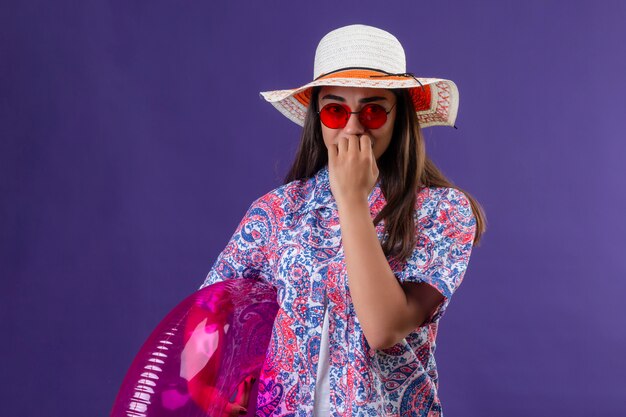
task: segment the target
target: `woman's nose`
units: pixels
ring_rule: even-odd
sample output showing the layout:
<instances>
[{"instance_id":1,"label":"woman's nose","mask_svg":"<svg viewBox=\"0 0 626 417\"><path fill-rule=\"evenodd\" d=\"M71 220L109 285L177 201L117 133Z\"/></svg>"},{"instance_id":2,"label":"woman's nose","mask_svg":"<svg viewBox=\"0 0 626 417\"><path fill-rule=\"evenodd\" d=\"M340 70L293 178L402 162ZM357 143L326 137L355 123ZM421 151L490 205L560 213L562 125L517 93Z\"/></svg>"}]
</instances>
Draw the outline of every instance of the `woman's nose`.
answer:
<instances>
[{"instance_id":1,"label":"woman's nose","mask_svg":"<svg viewBox=\"0 0 626 417\"><path fill-rule=\"evenodd\" d=\"M349 134L355 135L364 134L365 130L359 119L359 113L351 113L346 125L344 128L345 132Z\"/></svg>"}]
</instances>

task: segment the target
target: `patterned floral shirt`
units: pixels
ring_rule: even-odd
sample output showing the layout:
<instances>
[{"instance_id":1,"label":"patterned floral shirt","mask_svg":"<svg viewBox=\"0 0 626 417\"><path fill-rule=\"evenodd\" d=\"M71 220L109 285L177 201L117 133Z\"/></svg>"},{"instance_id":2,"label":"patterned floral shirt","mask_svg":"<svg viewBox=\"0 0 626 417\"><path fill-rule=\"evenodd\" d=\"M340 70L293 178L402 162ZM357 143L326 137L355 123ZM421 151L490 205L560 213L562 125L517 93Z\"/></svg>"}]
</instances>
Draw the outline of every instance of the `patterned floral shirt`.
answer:
<instances>
[{"instance_id":1,"label":"patterned floral shirt","mask_svg":"<svg viewBox=\"0 0 626 417\"><path fill-rule=\"evenodd\" d=\"M332 416L442 416L441 405L437 394L438 376L434 354L438 323L455 291L460 285L468 265L476 226L476 222L467 197L455 188L431 187L418 191L415 213L418 242L410 258L402 263L388 256L389 264L399 282L425 282L437 288L445 296L444 300L429 320L390 349L376 350L369 347L351 301L336 203L331 193L327 165L310 178L291 182L270 191L252 203L225 248L219 255L201 287L226 279L261 279L276 287L279 306L266 356L259 379L259 392L257 400L257 416L312 416L316 377L325 307L329 315L329 357L330 411ZM372 220L386 203L378 181L368 198ZM375 227L381 242L384 236L384 220Z\"/></svg>"}]
</instances>

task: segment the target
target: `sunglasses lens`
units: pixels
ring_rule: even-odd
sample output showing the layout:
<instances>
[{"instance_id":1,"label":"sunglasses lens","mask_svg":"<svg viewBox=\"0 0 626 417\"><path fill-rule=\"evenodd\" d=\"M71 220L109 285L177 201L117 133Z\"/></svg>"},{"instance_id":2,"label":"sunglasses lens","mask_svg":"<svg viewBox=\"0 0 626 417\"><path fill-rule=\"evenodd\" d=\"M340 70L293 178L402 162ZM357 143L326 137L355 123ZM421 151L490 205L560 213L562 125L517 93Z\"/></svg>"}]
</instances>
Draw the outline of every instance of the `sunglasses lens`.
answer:
<instances>
[{"instance_id":1,"label":"sunglasses lens","mask_svg":"<svg viewBox=\"0 0 626 417\"><path fill-rule=\"evenodd\" d=\"M387 118L387 114L385 110L381 105L375 104L368 104L360 111L359 118L360 121L363 126L369 129L375 129L380 127L385 124Z\"/></svg>"},{"instance_id":2,"label":"sunglasses lens","mask_svg":"<svg viewBox=\"0 0 626 417\"><path fill-rule=\"evenodd\" d=\"M320 118L323 124L328 127L334 129L342 128L346 125L349 117L348 111L342 106L338 104L329 104L324 106L320 112Z\"/></svg>"}]
</instances>

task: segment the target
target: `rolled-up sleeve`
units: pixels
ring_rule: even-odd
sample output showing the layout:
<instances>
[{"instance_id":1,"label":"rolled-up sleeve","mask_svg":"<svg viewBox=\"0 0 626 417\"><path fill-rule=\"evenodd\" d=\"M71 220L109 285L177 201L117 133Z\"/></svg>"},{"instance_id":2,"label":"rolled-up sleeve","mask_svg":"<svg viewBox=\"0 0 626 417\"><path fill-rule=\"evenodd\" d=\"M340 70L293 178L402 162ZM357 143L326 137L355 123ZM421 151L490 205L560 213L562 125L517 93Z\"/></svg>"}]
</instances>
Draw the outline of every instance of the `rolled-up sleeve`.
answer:
<instances>
[{"instance_id":1,"label":"rolled-up sleeve","mask_svg":"<svg viewBox=\"0 0 626 417\"><path fill-rule=\"evenodd\" d=\"M268 254L270 238L273 228L272 224L271 207L265 203L262 197L253 202L246 212L226 246L218 256L200 288L228 279L244 278L255 279L270 282L272 275Z\"/></svg>"},{"instance_id":2,"label":"rolled-up sleeve","mask_svg":"<svg viewBox=\"0 0 626 417\"><path fill-rule=\"evenodd\" d=\"M471 208L469 200L464 193L454 188L447 188L442 191L440 199L432 213L416 222L418 236L416 246L411 255L395 274L400 282L425 282L436 288L445 298L423 325L427 325L438 321L444 313L452 296L461 283L469 263L476 227L476 220Z\"/></svg>"}]
</instances>

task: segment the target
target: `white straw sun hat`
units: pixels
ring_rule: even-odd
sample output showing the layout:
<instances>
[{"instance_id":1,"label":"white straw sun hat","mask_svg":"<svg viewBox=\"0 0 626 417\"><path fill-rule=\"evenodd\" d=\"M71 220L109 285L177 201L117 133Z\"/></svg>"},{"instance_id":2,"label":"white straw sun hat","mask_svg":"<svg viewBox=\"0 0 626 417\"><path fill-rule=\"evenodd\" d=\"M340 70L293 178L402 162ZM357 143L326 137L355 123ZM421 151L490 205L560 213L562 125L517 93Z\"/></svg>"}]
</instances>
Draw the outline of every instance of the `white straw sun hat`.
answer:
<instances>
[{"instance_id":1,"label":"white straw sun hat","mask_svg":"<svg viewBox=\"0 0 626 417\"><path fill-rule=\"evenodd\" d=\"M302 127L311 95L311 88L315 86L336 86L382 88L389 89L406 88L412 97L419 125L423 127L438 125L453 126L457 115L459 100L458 89L453 81L437 78L422 78L406 72L406 63L404 50L397 38L388 32L375 27L359 24L354 24L333 30L323 37L317 46L314 62L313 81L294 89L260 92L261 96L288 118Z\"/></svg>"}]
</instances>

